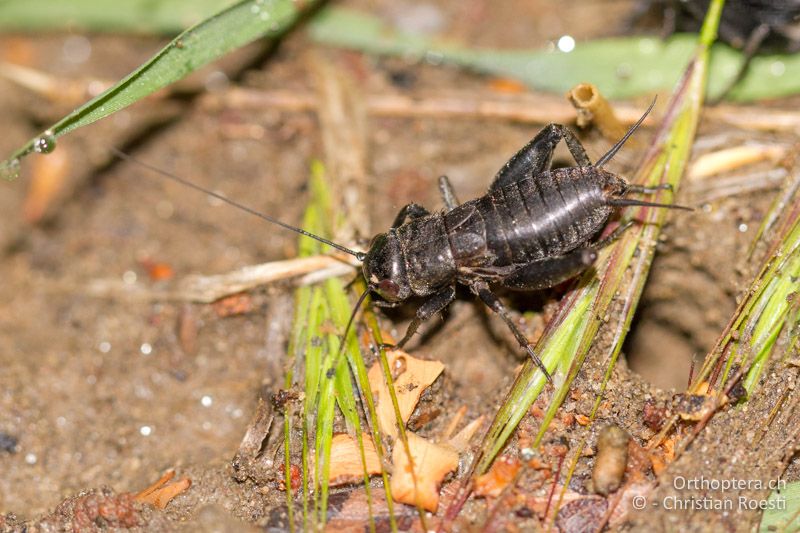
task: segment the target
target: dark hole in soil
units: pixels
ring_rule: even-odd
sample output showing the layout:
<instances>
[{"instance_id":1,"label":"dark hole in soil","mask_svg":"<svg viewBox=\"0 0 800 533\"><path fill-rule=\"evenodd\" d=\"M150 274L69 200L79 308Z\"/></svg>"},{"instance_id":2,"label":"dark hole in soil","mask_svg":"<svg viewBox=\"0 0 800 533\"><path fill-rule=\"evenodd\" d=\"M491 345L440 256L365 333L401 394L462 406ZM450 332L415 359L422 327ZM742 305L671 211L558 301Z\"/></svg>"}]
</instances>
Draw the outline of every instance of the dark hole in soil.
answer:
<instances>
[{"instance_id":1,"label":"dark hole in soil","mask_svg":"<svg viewBox=\"0 0 800 533\"><path fill-rule=\"evenodd\" d=\"M695 363L695 372L699 370L703 357L703 353L686 333L680 331L672 325L652 316L646 306L640 310L640 315L634 322L631 330L623 346L623 352L626 356L629 368L640 375L651 384L662 389L684 390L688 383L693 358Z\"/></svg>"}]
</instances>

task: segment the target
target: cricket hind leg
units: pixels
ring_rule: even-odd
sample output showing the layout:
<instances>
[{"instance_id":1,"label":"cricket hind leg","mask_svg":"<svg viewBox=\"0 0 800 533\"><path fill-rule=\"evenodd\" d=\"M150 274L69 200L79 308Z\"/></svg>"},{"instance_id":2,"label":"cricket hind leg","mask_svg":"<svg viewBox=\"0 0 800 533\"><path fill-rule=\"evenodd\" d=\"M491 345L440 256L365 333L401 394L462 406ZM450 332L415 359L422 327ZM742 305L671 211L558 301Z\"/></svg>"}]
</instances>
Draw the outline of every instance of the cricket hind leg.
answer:
<instances>
[{"instance_id":1,"label":"cricket hind leg","mask_svg":"<svg viewBox=\"0 0 800 533\"><path fill-rule=\"evenodd\" d=\"M474 281L469 285L471 290L493 311L499 315L513 334L520 345L528 354L550 383L552 383L552 379L549 372L544 364L534 350L532 345L514 322L505 306L502 302L495 294L491 292L487 283L483 281Z\"/></svg>"},{"instance_id":2,"label":"cricket hind leg","mask_svg":"<svg viewBox=\"0 0 800 533\"><path fill-rule=\"evenodd\" d=\"M585 167L591 166L591 162L583 146L574 133L565 126L559 124L551 123L544 128L526 145L513 156L498 173L490 187L490 191L494 191L516 182L533 177L540 173L547 171L551 165L553 153L558 143L563 139L578 166Z\"/></svg>"},{"instance_id":3,"label":"cricket hind leg","mask_svg":"<svg viewBox=\"0 0 800 533\"><path fill-rule=\"evenodd\" d=\"M635 220L629 220L623 223L622 223L608 235L600 240L592 244L591 248L595 250L599 250L609 245L620 238L624 233L626 231L635 224Z\"/></svg>"},{"instance_id":4,"label":"cricket hind leg","mask_svg":"<svg viewBox=\"0 0 800 533\"><path fill-rule=\"evenodd\" d=\"M429 215L431 213L424 207L415 203L409 203L402 208L398 213L392 225L392 228L397 228L405 223L409 219L413 220L414 219Z\"/></svg>"},{"instance_id":5,"label":"cricket hind leg","mask_svg":"<svg viewBox=\"0 0 800 533\"><path fill-rule=\"evenodd\" d=\"M514 290L531 291L549 288L578 275L594 263L597 257L596 247L592 246L579 248L562 255L534 261L519 267L500 279L500 285Z\"/></svg>"}]
</instances>

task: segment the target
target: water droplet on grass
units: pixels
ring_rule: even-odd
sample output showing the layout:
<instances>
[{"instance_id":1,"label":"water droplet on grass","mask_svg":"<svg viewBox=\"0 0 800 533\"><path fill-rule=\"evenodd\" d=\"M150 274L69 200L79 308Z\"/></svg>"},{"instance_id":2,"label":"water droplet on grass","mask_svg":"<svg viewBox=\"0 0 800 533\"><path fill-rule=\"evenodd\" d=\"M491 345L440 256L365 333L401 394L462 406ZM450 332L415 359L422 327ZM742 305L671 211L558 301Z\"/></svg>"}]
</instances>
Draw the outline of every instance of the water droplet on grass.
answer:
<instances>
[{"instance_id":1,"label":"water droplet on grass","mask_svg":"<svg viewBox=\"0 0 800 533\"><path fill-rule=\"evenodd\" d=\"M0 165L0 178L10 181L18 178L20 173L20 161L17 157L3 161Z\"/></svg>"},{"instance_id":2,"label":"water droplet on grass","mask_svg":"<svg viewBox=\"0 0 800 533\"><path fill-rule=\"evenodd\" d=\"M56 142L55 137L52 132L48 130L41 136L34 141L34 145L33 147L35 152L47 154L52 152L56 147Z\"/></svg>"}]
</instances>

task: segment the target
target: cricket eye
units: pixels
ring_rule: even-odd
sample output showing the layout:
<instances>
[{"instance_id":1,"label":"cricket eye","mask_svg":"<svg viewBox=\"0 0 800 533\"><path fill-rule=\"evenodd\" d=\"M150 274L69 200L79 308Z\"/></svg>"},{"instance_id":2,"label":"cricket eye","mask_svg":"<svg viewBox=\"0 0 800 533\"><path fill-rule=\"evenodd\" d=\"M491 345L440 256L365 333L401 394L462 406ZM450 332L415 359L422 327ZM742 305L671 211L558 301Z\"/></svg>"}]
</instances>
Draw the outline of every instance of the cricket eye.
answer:
<instances>
[{"instance_id":1,"label":"cricket eye","mask_svg":"<svg viewBox=\"0 0 800 533\"><path fill-rule=\"evenodd\" d=\"M396 298L400 291L398 284L388 279L386 279L379 282L378 286L378 290L381 295L385 297L392 298Z\"/></svg>"}]
</instances>

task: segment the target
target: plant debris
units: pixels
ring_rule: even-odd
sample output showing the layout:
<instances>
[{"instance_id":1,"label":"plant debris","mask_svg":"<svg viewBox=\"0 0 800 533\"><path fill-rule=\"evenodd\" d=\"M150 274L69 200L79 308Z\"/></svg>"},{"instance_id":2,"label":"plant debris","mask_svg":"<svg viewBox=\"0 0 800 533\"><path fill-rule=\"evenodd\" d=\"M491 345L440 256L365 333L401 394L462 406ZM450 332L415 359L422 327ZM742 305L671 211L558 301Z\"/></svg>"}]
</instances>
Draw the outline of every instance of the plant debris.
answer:
<instances>
[{"instance_id":1,"label":"plant debris","mask_svg":"<svg viewBox=\"0 0 800 533\"><path fill-rule=\"evenodd\" d=\"M515 457L503 455L497 458L487 473L478 476L475 480L475 495L483 497L498 497L501 493L516 477L522 466L521 462Z\"/></svg>"},{"instance_id":2,"label":"plant debris","mask_svg":"<svg viewBox=\"0 0 800 533\"><path fill-rule=\"evenodd\" d=\"M368 475L376 475L381 473L381 462L371 438L362 435L364 456L362 461L362 452L356 439L346 434L333 435L331 445L329 483L332 486L359 482L363 480L365 468Z\"/></svg>"},{"instance_id":3,"label":"plant debris","mask_svg":"<svg viewBox=\"0 0 800 533\"><path fill-rule=\"evenodd\" d=\"M395 501L420 506L427 511L436 512L439 501L439 488L445 476L458 467L458 453L449 446L436 444L407 431L408 444L414 467L412 473L411 462L402 443L397 442L393 450L392 461L394 469L391 481L392 494Z\"/></svg>"},{"instance_id":4,"label":"plant debris","mask_svg":"<svg viewBox=\"0 0 800 533\"><path fill-rule=\"evenodd\" d=\"M401 350L392 350L387 352L388 362L393 374L394 387L402 422L407 423L425 389L435 381L444 369L444 365L437 361L428 361L416 358ZM368 372L369 381L373 392L377 398L377 407L379 426L382 433L396 439L398 434L394 409L380 366L377 362Z\"/></svg>"},{"instance_id":5,"label":"plant debris","mask_svg":"<svg viewBox=\"0 0 800 533\"><path fill-rule=\"evenodd\" d=\"M132 497L137 501L150 504L160 509L165 509L172 499L188 489L191 485L191 480L187 478L183 478L173 483L169 482L175 477L175 470L168 470L160 479L150 486L136 494Z\"/></svg>"},{"instance_id":6,"label":"plant debris","mask_svg":"<svg viewBox=\"0 0 800 533\"><path fill-rule=\"evenodd\" d=\"M617 117L608 101L604 98L597 87L592 84L582 83L572 88L566 95L577 111L577 125L582 128L594 124L606 138L615 142L626 134L627 128ZM635 138L629 142L635 146Z\"/></svg>"}]
</instances>

